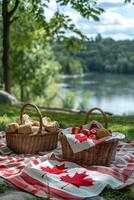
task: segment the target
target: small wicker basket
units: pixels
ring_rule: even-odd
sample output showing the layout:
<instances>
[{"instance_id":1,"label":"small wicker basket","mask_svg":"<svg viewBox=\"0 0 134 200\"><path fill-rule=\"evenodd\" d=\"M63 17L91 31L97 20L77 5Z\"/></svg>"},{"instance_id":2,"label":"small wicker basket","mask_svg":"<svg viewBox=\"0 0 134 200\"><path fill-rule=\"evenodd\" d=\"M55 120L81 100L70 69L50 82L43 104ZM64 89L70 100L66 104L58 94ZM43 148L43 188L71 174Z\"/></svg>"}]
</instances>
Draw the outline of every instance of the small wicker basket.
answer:
<instances>
[{"instance_id":1,"label":"small wicker basket","mask_svg":"<svg viewBox=\"0 0 134 200\"><path fill-rule=\"evenodd\" d=\"M115 139L98 144L93 147L90 148L77 153L74 153L71 148L69 144L65 135L60 135L60 139L62 147L63 157L63 159L73 162L83 165L100 165L107 166L115 159L115 155L116 149L118 143L118 139ZM103 116L104 120L104 127L107 128L108 126L108 119L105 113L99 108L94 108L87 112L85 123L86 125L87 121L88 123L89 117L94 110L96 110L100 111Z\"/></svg>"},{"instance_id":2,"label":"small wicker basket","mask_svg":"<svg viewBox=\"0 0 134 200\"><path fill-rule=\"evenodd\" d=\"M22 125L22 118L24 110L26 107L30 107L35 108L35 109L37 112L39 117L40 125L39 130L37 135L29 135L14 133L10 133L6 132L6 136L7 146L12 150L17 153L30 154L34 154L34 153L47 151L55 149L57 147L58 135L58 131L56 132L52 132L44 134L44 132L42 135L42 115L40 111L36 105L32 104L24 104L21 110L20 117L20 121Z\"/></svg>"}]
</instances>

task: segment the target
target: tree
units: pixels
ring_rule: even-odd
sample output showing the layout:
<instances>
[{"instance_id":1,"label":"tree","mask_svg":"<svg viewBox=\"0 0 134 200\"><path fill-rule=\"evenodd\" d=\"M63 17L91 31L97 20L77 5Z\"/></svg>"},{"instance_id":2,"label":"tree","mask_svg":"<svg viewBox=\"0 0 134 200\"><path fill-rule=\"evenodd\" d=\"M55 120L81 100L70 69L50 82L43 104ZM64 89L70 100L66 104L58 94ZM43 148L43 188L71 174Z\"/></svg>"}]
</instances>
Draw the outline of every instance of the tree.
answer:
<instances>
[{"instance_id":1,"label":"tree","mask_svg":"<svg viewBox=\"0 0 134 200\"><path fill-rule=\"evenodd\" d=\"M22 101L30 101L36 97L41 97L45 98L46 94L45 90L47 90L48 86L55 82L58 72L59 74L60 65L56 62L53 54L52 49L50 44L46 43L46 32L42 26L35 18L34 13L30 12L25 15L25 11L19 18L12 26L10 31L10 35L12 39L10 43L10 61L12 68L12 72L13 82L12 80L13 91L18 98Z\"/></svg>"},{"instance_id":2,"label":"tree","mask_svg":"<svg viewBox=\"0 0 134 200\"><path fill-rule=\"evenodd\" d=\"M55 12L53 17L48 21L44 13L44 10L48 7L49 3L49 0L42 1L42 0L33 1L33 0L28 1L12 0L11 1L7 0L1 0L0 2L2 6L3 28L3 53L2 62L3 66L4 80L5 90L10 93L11 91L11 70L12 70L9 62L9 58L10 34L10 27L12 23L16 20L19 15L21 15L21 12L25 12L30 11L28 12L33 12L35 16L42 25L46 31L46 37L49 38L53 39L58 38L64 38L64 31L68 29L72 31L76 34L80 36L82 38L84 38L84 36L76 27L72 22L70 18L59 11ZM96 0L90 0L86 1L80 0L56 0L56 3L60 5L61 6L65 6L69 5L78 12L84 17L88 19L91 17L95 20L99 20L99 16L103 11L104 10L96 6ZM17 11L19 11L20 12L18 16L17 15Z\"/></svg>"},{"instance_id":3,"label":"tree","mask_svg":"<svg viewBox=\"0 0 134 200\"><path fill-rule=\"evenodd\" d=\"M60 71L64 74L68 74L84 72L89 72L93 71L100 72L104 72L125 73L133 73L134 71L133 59L134 45L134 40L122 40L116 41L110 38L102 38L102 36L99 36L99 40L98 38L91 41L89 41L85 42L85 46L78 51L73 51L69 49L67 52L63 44L57 43L55 46L54 51L57 58L62 67L62 71Z\"/></svg>"},{"instance_id":4,"label":"tree","mask_svg":"<svg viewBox=\"0 0 134 200\"><path fill-rule=\"evenodd\" d=\"M11 71L9 61L9 44L10 44L9 40L10 26L16 18L14 17L13 17L16 10L19 4L19 0L16 0L14 5L12 9L10 11L9 8L9 1L7 0L3 0L2 3L2 9L3 25L3 54L2 58L3 68L4 75L5 91L6 91L10 93L11 91L10 84L11 86Z\"/></svg>"},{"instance_id":5,"label":"tree","mask_svg":"<svg viewBox=\"0 0 134 200\"><path fill-rule=\"evenodd\" d=\"M134 1L132 0L125 0L125 3L130 3L134 4Z\"/></svg>"}]
</instances>

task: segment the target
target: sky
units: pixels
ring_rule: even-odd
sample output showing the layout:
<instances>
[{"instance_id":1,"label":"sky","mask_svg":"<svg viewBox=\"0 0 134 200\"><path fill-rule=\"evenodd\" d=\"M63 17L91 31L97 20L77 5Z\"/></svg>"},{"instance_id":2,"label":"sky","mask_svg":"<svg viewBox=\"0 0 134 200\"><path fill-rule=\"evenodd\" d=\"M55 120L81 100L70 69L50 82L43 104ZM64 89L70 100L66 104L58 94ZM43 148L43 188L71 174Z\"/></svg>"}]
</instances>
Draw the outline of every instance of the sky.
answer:
<instances>
[{"instance_id":1,"label":"sky","mask_svg":"<svg viewBox=\"0 0 134 200\"><path fill-rule=\"evenodd\" d=\"M91 37L95 37L99 32L104 38L109 37L110 37L116 40L130 39L134 39L134 5L130 4L125 4L123 0L98 0L98 6L104 9L105 11L100 17L100 21L96 23L93 19L87 20L83 18L76 12L70 8L68 7L60 8L60 11L70 16L73 21L80 30L90 38ZM56 0L51 0L50 5L50 9L46 11L46 16L51 17L54 11L57 7L55 1Z\"/></svg>"}]
</instances>

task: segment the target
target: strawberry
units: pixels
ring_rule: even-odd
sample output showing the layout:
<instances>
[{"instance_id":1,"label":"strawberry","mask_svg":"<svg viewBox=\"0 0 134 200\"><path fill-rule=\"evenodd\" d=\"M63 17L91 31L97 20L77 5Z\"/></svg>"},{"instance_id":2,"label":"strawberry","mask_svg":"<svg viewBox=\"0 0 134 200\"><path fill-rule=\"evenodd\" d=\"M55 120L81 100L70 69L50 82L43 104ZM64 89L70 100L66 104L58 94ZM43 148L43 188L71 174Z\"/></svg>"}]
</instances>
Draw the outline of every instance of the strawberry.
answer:
<instances>
[{"instance_id":1,"label":"strawberry","mask_svg":"<svg viewBox=\"0 0 134 200\"><path fill-rule=\"evenodd\" d=\"M77 134L81 132L81 131L79 127L73 127L72 130L72 134Z\"/></svg>"},{"instance_id":2,"label":"strawberry","mask_svg":"<svg viewBox=\"0 0 134 200\"><path fill-rule=\"evenodd\" d=\"M79 131L88 137L89 136L89 132L91 132L87 129L82 129L84 130Z\"/></svg>"},{"instance_id":3,"label":"strawberry","mask_svg":"<svg viewBox=\"0 0 134 200\"><path fill-rule=\"evenodd\" d=\"M89 137L89 139L97 139L97 138L95 134L91 134Z\"/></svg>"}]
</instances>

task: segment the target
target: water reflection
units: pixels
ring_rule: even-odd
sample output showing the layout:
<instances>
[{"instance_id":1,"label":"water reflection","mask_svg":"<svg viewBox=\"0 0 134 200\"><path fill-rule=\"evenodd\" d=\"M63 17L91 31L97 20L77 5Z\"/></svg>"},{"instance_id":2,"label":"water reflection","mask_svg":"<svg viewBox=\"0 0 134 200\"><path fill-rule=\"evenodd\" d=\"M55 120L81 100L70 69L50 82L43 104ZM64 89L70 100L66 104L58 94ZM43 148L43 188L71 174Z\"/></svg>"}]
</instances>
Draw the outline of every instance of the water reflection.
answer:
<instances>
[{"instance_id":1,"label":"water reflection","mask_svg":"<svg viewBox=\"0 0 134 200\"><path fill-rule=\"evenodd\" d=\"M70 90L74 92L80 97L83 93L88 91L92 93L92 97L89 98L88 105L90 107L97 106L109 112L111 112L115 114L134 113L134 75L126 75L108 74L104 74L92 73L81 77L77 77L77 76L74 78L70 76L66 77L63 78L62 83L62 91L67 92ZM76 104L78 103L77 101Z\"/></svg>"}]
</instances>

